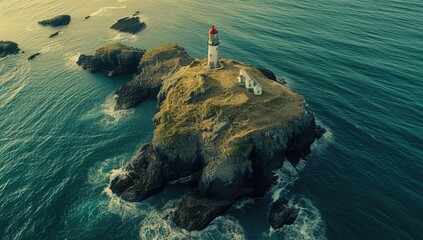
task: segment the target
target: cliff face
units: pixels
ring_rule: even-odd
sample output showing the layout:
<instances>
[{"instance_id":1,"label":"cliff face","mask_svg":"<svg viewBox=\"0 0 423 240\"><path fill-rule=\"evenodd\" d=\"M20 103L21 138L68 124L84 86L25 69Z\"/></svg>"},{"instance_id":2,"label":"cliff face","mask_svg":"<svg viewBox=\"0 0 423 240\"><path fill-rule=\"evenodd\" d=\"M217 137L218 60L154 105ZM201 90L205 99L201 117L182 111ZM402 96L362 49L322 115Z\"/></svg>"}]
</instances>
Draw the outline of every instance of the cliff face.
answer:
<instances>
[{"instance_id":1,"label":"cliff face","mask_svg":"<svg viewBox=\"0 0 423 240\"><path fill-rule=\"evenodd\" d=\"M306 155L309 151L309 147L318 136L313 115L306 110L303 97L275 81L269 79L259 70L251 66L231 60L222 60L223 69L211 71L206 68L206 60L193 60L180 47L173 45L145 53L138 69L139 75L130 83L117 91L118 106L124 95L133 103L141 100L139 94L145 89L150 89L149 96L157 94L159 110L153 119L155 127L153 142L143 146L126 167L128 174L117 177L110 182L110 189L124 199L130 201L140 201L159 192L168 182L189 176L194 173L200 173L200 178L193 180L199 185L192 195L186 197L169 217L177 225L188 230L196 230L204 228L215 218L221 214L238 198L248 196L260 196L269 189L274 180L273 171L281 167L286 155ZM263 87L263 95L257 96L237 84L237 76L241 68L248 70Z\"/></svg>"},{"instance_id":2,"label":"cliff face","mask_svg":"<svg viewBox=\"0 0 423 240\"><path fill-rule=\"evenodd\" d=\"M170 44L162 46L147 51L143 56L139 64L137 73L134 77L133 80L123 86L115 92L116 96L116 101L115 110L127 109L133 107L142 101L142 99L153 97L155 98L160 89L164 79L176 72L181 67L190 64L194 59L189 56L182 47L174 44Z\"/></svg>"},{"instance_id":3,"label":"cliff face","mask_svg":"<svg viewBox=\"0 0 423 240\"><path fill-rule=\"evenodd\" d=\"M110 75L116 75L124 73L130 73L135 72L141 59L145 52L145 50L130 47L120 44L111 44L100 48L96 51L94 55L86 55L82 54L78 59L77 64L85 70L93 72L97 72L102 71L106 72Z\"/></svg>"}]
</instances>

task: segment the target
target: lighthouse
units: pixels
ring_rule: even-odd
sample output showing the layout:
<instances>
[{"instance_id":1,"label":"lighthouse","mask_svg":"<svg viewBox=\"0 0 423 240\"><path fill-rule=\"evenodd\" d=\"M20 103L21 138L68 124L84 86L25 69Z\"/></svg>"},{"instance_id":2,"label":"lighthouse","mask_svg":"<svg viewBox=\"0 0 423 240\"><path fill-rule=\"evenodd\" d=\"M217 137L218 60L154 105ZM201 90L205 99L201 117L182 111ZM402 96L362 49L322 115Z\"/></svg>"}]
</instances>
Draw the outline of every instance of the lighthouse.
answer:
<instances>
[{"instance_id":1,"label":"lighthouse","mask_svg":"<svg viewBox=\"0 0 423 240\"><path fill-rule=\"evenodd\" d=\"M208 66L213 69L213 68L217 68L220 66L219 62L218 49L219 41L218 36L218 32L213 25L211 29L209 30L208 45Z\"/></svg>"}]
</instances>

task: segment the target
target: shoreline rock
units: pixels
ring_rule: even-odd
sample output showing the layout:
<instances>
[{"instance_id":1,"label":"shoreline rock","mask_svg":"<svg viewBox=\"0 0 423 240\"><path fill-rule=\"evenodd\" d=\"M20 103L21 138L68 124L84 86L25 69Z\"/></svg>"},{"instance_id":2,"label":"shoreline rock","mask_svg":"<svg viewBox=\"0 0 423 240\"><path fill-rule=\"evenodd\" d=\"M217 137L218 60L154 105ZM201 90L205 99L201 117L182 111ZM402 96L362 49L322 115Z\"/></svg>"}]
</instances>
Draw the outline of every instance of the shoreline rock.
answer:
<instances>
[{"instance_id":1,"label":"shoreline rock","mask_svg":"<svg viewBox=\"0 0 423 240\"><path fill-rule=\"evenodd\" d=\"M269 211L269 223L272 228L276 230L277 229L281 228L285 225L290 225L294 223L299 213L299 209L297 207L290 205L288 200L284 197L282 197L278 199L278 200L271 204L271 207Z\"/></svg>"},{"instance_id":2,"label":"shoreline rock","mask_svg":"<svg viewBox=\"0 0 423 240\"><path fill-rule=\"evenodd\" d=\"M17 43L10 41L0 41L0 58L7 57L5 56L11 55L18 54L20 50Z\"/></svg>"},{"instance_id":3,"label":"shoreline rock","mask_svg":"<svg viewBox=\"0 0 423 240\"><path fill-rule=\"evenodd\" d=\"M269 69L262 67L258 67L257 69L264 75L268 78L272 80L277 81L276 75Z\"/></svg>"},{"instance_id":4,"label":"shoreline rock","mask_svg":"<svg viewBox=\"0 0 423 240\"><path fill-rule=\"evenodd\" d=\"M201 198L193 194L185 197L179 202L177 206L175 211L170 214L170 219L173 223L179 227L189 231L199 231L205 228L217 217L225 213L232 205L233 201L227 200L221 200L206 198Z\"/></svg>"},{"instance_id":5,"label":"shoreline rock","mask_svg":"<svg viewBox=\"0 0 423 240\"><path fill-rule=\"evenodd\" d=\"M50 27L64 26L69 24L71 20L71 16L69 15L59 15L50 19L40 21L37 23L43 26L52 26Z\"/></svg>"},{"instance_id":6,"label":"shoreline rock","mask_svg":"<svg viewBox=\"0 0 423 240\"><path fill-rule=\"evenodd\" d=\"M143 99L150 98L156 98L162 85L163 80L168 76L179 70L180 67L190 64L194 59L187 54L184 48L174 44L166 45L151 49L144 54L137 69L137 73L131 81L120 88L115 92L116 98L115 110L122 110L131 108L140 103ZM160 66L158 69L155 63L160 62Z\"/></svg>"},{"instance_id":7,"label":"shoreline rock","mask_svg":"<svg viewBox=\"0 0 423 240\"><path fill-rule=\"evenodd\" d=\"M116 30L123 32L134 34L139 32L145 28L146 26L147 25L143 22L140 22L139 17L137 16L135 17L126 17L120 19L109 28Z\"/></svg>"},{"instance_id":8,"label":"shoreline rock","mask_svg":"<svg viewBox=\"0 0 423 240\"><path fill-rule=\"evenodd\" d=\"M145 52L145 50L140 49L126 46L122 44L111 44L98 49L97 49L94 55L88 55L82 54L79 58L76 63L80 66L85 70L92 72L98 72L102 71L106 72L109 76L113 76L121 74L131 73L136 72L139 63L141 59Z\"/></svg>"}]
</instances>

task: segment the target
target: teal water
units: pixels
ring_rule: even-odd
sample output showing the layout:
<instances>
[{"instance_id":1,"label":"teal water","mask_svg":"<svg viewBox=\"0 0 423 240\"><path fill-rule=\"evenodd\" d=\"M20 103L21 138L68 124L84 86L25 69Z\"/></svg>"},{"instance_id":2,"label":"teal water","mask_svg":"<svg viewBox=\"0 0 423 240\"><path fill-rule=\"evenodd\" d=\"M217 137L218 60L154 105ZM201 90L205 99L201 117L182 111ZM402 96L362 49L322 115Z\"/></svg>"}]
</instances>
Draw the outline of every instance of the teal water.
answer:
<instances>
[{"instance_id":1,"label":"teal water","mask_svg":"<svg viewBox=\"0 0 423 240\"><path fill-rule=\"evenodd\" d=\"M423 222L423 2L419 0L402 1L390 0L317 1L313 0L294 1L290 0L245 1L132 0L106 1L0 0L0 40L15 40L26 53L0 59L0 239L272 239L422 239ZM114 78L83 71L74 64L80 53L90 53L104 44L116 42L147 49L165 43L173 42L182 45L193 57L205 57L207 30L214 23L220 32L222 56L260 66L266 66L288 81L288 86L305 96L309 108L329 131L312 148L312 154L295 168L287 163L276 174L280 175L279 183L269 191L269 197L256 202L240 201L224 216L217 218L205 231L189 233L174 228L162 220L164 206L185 191L175 187L138 205L121 201L107 190L109 179L131 158L138 146L151 140L153 135L151 119L155 112L155 101L146 101L131 111L113 112L113 91L129 80L130 76ZM269 229L266 222L266 204L280 193L287 194L293 203L302 209L294 225L275 231ZM117 33L108 27L117 19L138 10L148 27L136 36ZM70 25L62 28L63 34L53 40L47 37L57 30L38 26L36 21L67 12L73 18ZM34 52L43 53L30 63L25 59ZM90 20L82 19L91 14Z\"/></svg>"}]
</instances>

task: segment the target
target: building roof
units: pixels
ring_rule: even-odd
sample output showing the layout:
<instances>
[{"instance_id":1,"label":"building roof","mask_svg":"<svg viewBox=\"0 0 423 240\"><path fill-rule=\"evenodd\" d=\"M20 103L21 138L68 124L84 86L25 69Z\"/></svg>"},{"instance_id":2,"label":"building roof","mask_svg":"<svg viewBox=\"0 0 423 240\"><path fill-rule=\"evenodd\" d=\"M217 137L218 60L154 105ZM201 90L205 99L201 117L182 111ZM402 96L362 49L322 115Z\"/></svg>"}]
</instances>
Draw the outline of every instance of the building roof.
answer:
<instances>
[{"instance_id":1,"label":"building roof","mask_svg":"<svg viewBox=\"0 0 423 240\"><path fill-rule=\"evenodd\" d=\"M216 34L219 32L215 29L214 24L210 30L209 29L209 34Z\"/></svg>"},{"instance_id":2,"label":"building roof","mask_svg":"<svg viewBox=\"0 0 423 240\"><path fill-rule=\"evenodd\" d=\"M257 82L256 80L249 72L242 68L241 70L240 68L240 74L244 76L245 77L247 81L252 80L255 82Z\"/></svg>"}]
</instances>

